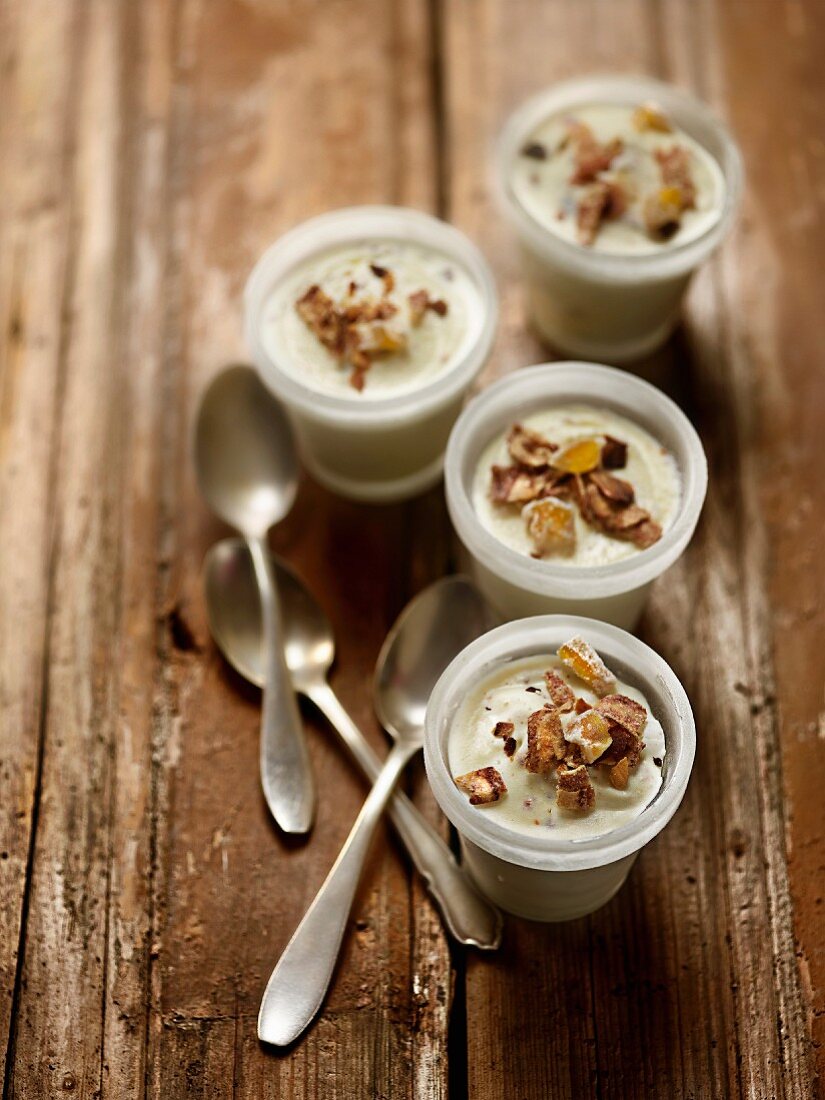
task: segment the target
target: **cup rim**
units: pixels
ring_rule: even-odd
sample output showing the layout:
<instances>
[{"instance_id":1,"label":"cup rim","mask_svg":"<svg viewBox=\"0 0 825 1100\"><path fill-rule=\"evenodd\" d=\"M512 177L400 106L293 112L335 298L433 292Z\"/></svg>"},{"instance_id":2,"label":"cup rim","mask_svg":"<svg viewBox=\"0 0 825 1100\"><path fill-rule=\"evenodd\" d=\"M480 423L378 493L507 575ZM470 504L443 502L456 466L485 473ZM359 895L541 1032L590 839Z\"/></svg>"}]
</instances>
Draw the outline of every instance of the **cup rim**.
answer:
<instances>
[{"instance_id":1,"label":"cup rim","mask_svg":"<svg viewBox=\"0 0 825 1100\"><path fill-rule=\"evenodd\" d=\"M633 374L603 365L571 360L519 368L486 388L467 405L454 424L448 443L445 461L445 488L448 511L459 538L472 556L494 574L527 591L552 598L585 600L628 593L652 581L679 557L692 537L704 502L707 486L707 461L699 436L682 410L658 388ZM680 469L682 495L677 516L656 544L623 560L597 566L562 566L529 557L499 541L479 520L471 498L472 478L479 455L496 434L520 416L528 402L538 408L552 400L607 406L646 428L658 441L671 443L676 439L683 454Z\"/></svg>"},{"instance_id":2,"label":"cup rim","mask_svg":"<svg viewBox=\"0 0 825 1100\"><path fill-rule=\"evenodd\" d=\"M494 189L507 220L513 225L524 243L573 274L599 281L620 282L644 282L682 275L699 265L727 233L738 206L743 184L744 169L740 151L727 127L707 105L683 88L645 76L604 73L581 77L551 85L527 100L510 115L499 136L494 157ZM658 252L628 255L599 252L565 240L542 225L516 197L511 186L510 166L529 133L539 122L550 115L600 98L619 103L635 104L646 98L654 99L663 106L685 132L699 142L716 161L725 180L725 198L719 219L697 237ZM718 147L718 152L708 148L709 139Z\"/></svg>"},{"instance_id":3,"label":"cup rim","mask_svg":"<svg viewBox=\"0 0 825 1100\"><path fill-rule=\"evenodd\" d=\"M300 412L323 422L378 429L425 414L447 405L469 386L487 361L496 331L498 315L498 297L492 271L477 246L459 229L433 216L411 208L388 205L361 205L328 211L301 222L272 243L255 264L244 289L245 335L261 378L280 399ZM396 239L433 247L463 267L478 289L481 319L475 341L451 368L417 389L364 402L357 396L326 394L310 387L282 369L265 350L260 335L260 315L273 283L306 258L340 244L371 237Z\"/></svg>"},{"instance_id":4,"label":"cup rim","mask_svg":"<svg viewBox=\"0 0 825 1100\"><path fill-rule=\"evenodd\" d=\"M690 778L696 747L695 721L688 697L678 677L660 655L634 636L616 626L580 616L548 615L512 621L492 630L470 644L448 666L432 691L425 717L424 755L427 777L440 808L463 837L490 854L509 863L538 870L566 871L587 869L612 863L638 851L663 829L678 809ZM648 699L668 700L672 729L664 725L666 750L662 787L637 817L615 830L587 839L556 839L543 832L535 837L515 832L474 808L456 786L446 758L449 722L472 684L476 684L501 661L552 651L573 635L583 635L620 677L640 688Z\"/></svg>"}]
</instances>

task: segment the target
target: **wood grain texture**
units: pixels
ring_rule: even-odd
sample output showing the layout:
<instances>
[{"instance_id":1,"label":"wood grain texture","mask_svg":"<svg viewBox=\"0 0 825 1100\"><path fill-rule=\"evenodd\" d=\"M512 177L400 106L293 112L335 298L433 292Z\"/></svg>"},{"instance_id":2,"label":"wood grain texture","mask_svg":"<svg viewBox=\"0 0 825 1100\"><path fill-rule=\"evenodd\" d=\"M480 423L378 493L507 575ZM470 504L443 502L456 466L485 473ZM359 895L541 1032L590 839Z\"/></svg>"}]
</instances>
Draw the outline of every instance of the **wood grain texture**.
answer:
<instances>
[{"instance_id":1,"label":"wood grain texture","mask_svg":"<svg viewBox=\"0 0 825 1100\"><path fill-rule=\"evenodd\" d=\"M785 618L783 599L798 599L798 589L776 589L770 603L763 583L776 536L764 519L764 489L772 429L770 389L783 350L775 340L756 347L741 302L759 330L773 309L781 273L765 278L767 258L784 268L798 261L794 250L778 257L750 196L733 241L696 280L684 327L663 352L637 368L676 396L699 426L713 472L705 513L692 547L655 593L642 634L680 673L695 707L700 744L693 782L675 822L643 853L627 887L607 909L571 927L547 929L512 920L505 950L497 960L470 960L467 977L468 1078L470 1095L565 1096L811 1096L816 1086L809 1020L821 993L807 988L795 960L791 884L786 863L780 730L775 691L775 625ZM781 87L799 86L784 69L773 89L757 91L761 71L736 31L741 22L768 52L770 36L787 39L787 19L804 19L805 4L780 13L784 5L595 3L454 3L446 5L444 62L449 160L448 191L453 219L474 234L503 274L504 324L490 376L549 357L526 332L512 241L492 210L485 175L491 144L507 112L536 88L576 73L609 69L644 71L685 84L737 123L745 115L751 122L740 135L753 182L771 134L755 102L772 95L778 117ZM810 810L805 838L813 838L795 893L811 898L802 930L816 954L821 933L821 823ZM808 731L821 705L822 659L812 644L821 612L821 569L818 587L807 588L809 616L800 639L809 675ZM817 359L813 350L798 364L800 392L785 397L789 421L805 402L812 450L823 406L810 389ZM798 794L808 806L811 780L796 775L786 771L790 806ZM811 156L820 147L812 129L795 135ZM813 220L817 203L810 190L799 203ZM799 324L801 302L783 300ZM813 543L803 542L797 553L808 563ZM750 194L771 188L771 179L761 179ZM788 460L785 495L797 465Z\"/></svg>"},{"instance_id":2,"label":"wood grain texture","mask_svg":"<svg viewBox=\"0 0 825 1100\"><path fill-rule=\"evenodd\" d=\"M815 0L206 0L3 0L0 4L0 874L0 1042L5 1097L319 1097L520 1097L815 1097L824 1066L823 821L818 786L825 672L818 470L824 404L818 272L825 243L822 188L825 16ZM270 969L341 845L367 788L322 720L304 710L324 796L312 842L285 841L269 821L257 779L258 696L223 665L208 636L199 570L206 548L225 531L209 517L196 489L188 449L199 392L222 364L244 356L240 293L261 248L299 219L335 206L376 201L402 202L448 215L479 242L494 264L502 299L501 333L485 380L548 356L525 328L515 247L490 198L489 155L503 118L532 89L579 72L612 69L649 72L690 86L728 118L743 146L750 182L737 232L692 288L685 325L664 351L638 368L673 394L698 425L713 469L708 504L692 547L655 592L642 632L680 674L696 708L700 742L694 778L678 817L639 859L625 891L592 919L547 928L511 919L499 957L450 950L435 911L388 831L377 839L330 996L314 1030L282 1055L263 1050L254 1035L258 1001ZM449 568L456 554L439 489L405 507L364 508L338 501L308 481L272 542L309 582L331 617L340 646L334 686L377 748L384 746L368 700L371 667L385 631L409 595ZM409 782L422 809L437 816L419 766Z\"/></svg>"}]
</instances>

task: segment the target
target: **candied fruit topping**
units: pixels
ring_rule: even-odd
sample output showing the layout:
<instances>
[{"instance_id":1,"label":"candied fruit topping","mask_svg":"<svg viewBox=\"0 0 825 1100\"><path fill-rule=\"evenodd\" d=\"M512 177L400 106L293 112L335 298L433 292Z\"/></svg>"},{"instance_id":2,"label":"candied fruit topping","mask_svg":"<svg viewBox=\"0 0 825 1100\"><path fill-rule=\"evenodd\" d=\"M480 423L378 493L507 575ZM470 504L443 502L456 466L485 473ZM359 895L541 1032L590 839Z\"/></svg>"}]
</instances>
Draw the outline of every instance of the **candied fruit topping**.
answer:
<instances>
[{"instance_id":1,"label":"candied fruit topping","mask_svg":"<svg viewBox=\"0 0 825 1100\"><path fill-rule=\"evenodd\" d=\"M588 473L599 465L601 454L601 447L598 441L594 439L581 439L568 444L554 454L551 461L554 468L568 473L579 474Z\"/></svg>"},{"instance_id":2,"label":"candied fruit topping","mask_svg":"<svg viewBox=\"0 0 825 1100\"><path fill-rule=\"evenodd\" d=\"M571 554L575 549L576 541L575 518L574 510L572 505L556 497L550 496L528 504L522 509L526 520L528 534L534 545L534 556L541 557L548 554Z\"/></svg>"},{"instance_id":3,"label":"candied fruit topping","mask_svg":"<svg viewBox=\"0 0 825 1100\"><path fill-rule=\"evenodd\" d=\"M470 805L481 805L496 802L507 792L507 787L501 775L495 767L485 767L454 778L456 785L469 796Z\"/></svg>"},{"instance_id":4,"label":"candied fruit topping","mask_svg":"<svg viewBox=\"0 0 825 1100\"><path fill-rule=\"evenodd\" d=\"M611 694L615 690L616 684L615 677L607 668L601 658L591 646L580 637L575 637L559 647L558 655L562 662L596 693L599 697Z\"/></svg>"},{"instance_id":5,"label":"candied fruit topping","mask_svg":"<svg viewBox=\"0 0 825 1100\"><path fill-rule=\"evenodd\" d=\"M646 103L637 107L633 113L632 120L634 127L641 132L652 131L663 133L672 133L672 127L664 111L656 103Z\"/></svg>"},{"instance_id":6,"label":"candied fruit topping","mask_svg":"<svg viewBox=\"0 0 825 1100\"><path fill-rule=\"evenodd\" d=\"M611 746L612 738L610 731L610 724L606 718L596 710L592 709L578 717L565 733L566 740L580 748L583 760L588 764L592 764Z\"/></svg>"}]
</instances>

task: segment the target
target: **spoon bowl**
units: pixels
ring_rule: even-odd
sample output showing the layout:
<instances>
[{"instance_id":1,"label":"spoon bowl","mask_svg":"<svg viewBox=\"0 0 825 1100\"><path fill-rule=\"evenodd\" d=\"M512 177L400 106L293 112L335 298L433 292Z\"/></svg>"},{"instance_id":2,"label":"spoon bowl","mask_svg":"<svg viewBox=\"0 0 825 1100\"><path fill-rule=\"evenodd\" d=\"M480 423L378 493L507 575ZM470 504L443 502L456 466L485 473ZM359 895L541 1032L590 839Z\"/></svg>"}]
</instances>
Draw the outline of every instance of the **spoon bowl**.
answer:
<instances>
[{"instance_id":1,"label":"spoon bowl","mask_svg":"<svg viewBox=\"0 0 825 1100\"><path fill-rule=\"evenodd\" d=\"M220 373L212 382L202 397L195 436L195 460L200 489L213 511L223 520L243 533L263 537L268 529L286 516L294 503L298 482L298 464L292 427L283 408L264 386L253 369L242 365L235 365Z\"/></svg>"}]
</instances>

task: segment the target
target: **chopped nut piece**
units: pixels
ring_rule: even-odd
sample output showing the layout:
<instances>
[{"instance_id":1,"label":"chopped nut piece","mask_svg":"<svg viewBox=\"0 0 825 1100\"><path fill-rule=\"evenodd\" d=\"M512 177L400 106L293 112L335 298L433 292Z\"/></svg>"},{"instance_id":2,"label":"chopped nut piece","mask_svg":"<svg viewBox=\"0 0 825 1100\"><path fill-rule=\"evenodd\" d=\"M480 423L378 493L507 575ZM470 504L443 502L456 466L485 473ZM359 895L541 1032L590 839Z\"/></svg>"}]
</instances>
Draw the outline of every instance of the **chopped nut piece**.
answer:
<instances>
[{"instance_id":1,"label":"chopped nut piece","mask_svg":"<svg viewBox=\"0 0 825 1100\"><path fill-rule=\"evenodd\" d=\"M577 718L565 732L565 738L570 743L576 745L580 748L583 759L586 764L592 764L609 748L612 742L612 737L610 733L610 724L606 718L596 710L592 709Z\"/></svg>"},{"instance_id":2,"label":"chopped nut piece","mask_svg":"<svg viewBox=\"0 0 825 1100\"><path fill-rule=\"evenodd\" d=\"M525 766L531 773L548 774L556 763L564 759L566 747L559 710L554 707L547 706L529 716L527 727L527 752L525 758Z\"/></svg>"},{"instance_id":3,"label":"chopped nut piece","mask_svg":"<svg viewBox=\"0 0 825 1100\"><path fill-rule=\"evenodd\" d=\"M296 303L297 312L323 345L336 355L342 355L344 347L346 325L344 318L335 308L333 301L317 284L312 284Z\"/></svg>"},{"instance_id":4,"label":"chopped nut piece","mask_svg":"<svg viewBox=\"0 0 825 1100\"><path fill-rule=\"evenodd\" d=\"M534 556L540 557L550 554L570 554L575 550L576 538L574 510L570 504L554 496L549 496L528 504L522 510L527 522L527 532L535 547Z\"/></svg>"},{"instance_id":5,"label":"chopped nut piece","mask_svg":"<svg viewBox=\"0 0 825 1100\"><path fill-rule=\"evenodd\" d=\"M497 802L508 790L502 777L496 768L488 766L465 774L454 779L456 785L469 796L470 805L479 805Z\"/></svg>"},{"instance_id":6,"label":"chopped nut piece","mask_svg":"<svg viewBox=\"0 0 825 1100\"><path fill-rule=\"evenodd\" d=\"M377 278L381 279L384 285L384 294L389 294L395 289L395 279L391 271L377 264L370 264L370 269Z\"/></svg>"},{"instance_id":7,"label":"chopped nut piece","mask_svg":"<svg viewBox=\"0 0 825 1100\"><path fill-rule=\"evenodd\" d=\"M589 246L593 244L597 236L599 228L608 215L610 199L610 190L604 182L600 181L590 185L579 200L576 213L578 238L582 245Z\"/></svg>"},{"instance_id":8,"label":"chopped nut piece","mask_svg":"<svg viewBox=\"0 0 825 1100\"><path fill-rule=\"evenodd\" d=\"M662 528L657 522L651 519L647 519L635 526L629 531L628 536L639 549L645 549L652 545L660 539L662 535Z\"/></svg>"},{"instance_id":9,"label":"chopped nut piece","mask_svg":"<svg viewBox=\"0 0 825 1100\"><path fill-rule=\"evenodd\" d=\"M668 149L657 149L654 154L659 165L662 181L666 188L679 189L682 210L695 208L696 198L696 188L693 179L690 164L690 154L686 148L677 144L672 146Z\"/></svg>"},{"instance_id":10,"label":"chopped nut piece","mask_svg":"<svg viewBox=\"0 0 825 1100\"><path fill-rule=\"evenodd\" d=\"M547 151L545 146L537 141L533 141L526 144L521 150L521 155L532 159L541 160L545 160L547 156Z\"/></svg>"},{"instance_id":11,"label":"chopped nut piece","mask_svg":"<svg viewBox=\"0 0 825 1100\"><path fill-rule=\"evenodd\" d=\"M629 767L633 769L638 765L645 745L638 736L616 723L610 723L610 732L613 742L598 761L598 765L615 765L624 757L628 758Z\"/></svg>"},{"instance_id":12,"label":"chopped nut piece","mask_svg":"<svg viewBox=\"0 0 825 1100\"><path fill-rule=\"evenodd\" d=\"M599 696L605 696L613 692L616 686L615 678L605 665L601 658L586 641L580 637L574 637L559 647L558 654L565 666L569 668Z\"/></svg>"},{"instance_id":13,"label":"chopped nut piece","mask_svg":"<svg viewBox=\"0 0 825 1100\"><path fill-rule=\"evenodd\" d=\"M572 770L565 768L560 769L557 776L556 802L560 808L568 810L584 810L589 809L595 804L595 791L591 783L586 767L581 765Z\"/></svg>"},{"instance_id":14,"label":"chopped nut piece","mask_svg":"<svg viewBox=\"0 0 825 1100\"><path fill-rule=\"evenodd\" d=\"M499 738L503 738L505 739L511 736L514 731L514 723L507 721L498 721L493 730L493 736Z\"/></svg>"},{"instance_id":15,"label":"chopped nut piece","mask_svg":"<svg viewBox=\"0 0 825 1100\"><path fill-rule=\"evenodd\" d=\"M581 439L569 443L555 453L551 459L553 467L566 473L581 474L595 469L600 460L601 449L597 439Z\"/></svg>"},{"instance_id":16,"label":"chopped nut piece","mask_svg":"<svg viewBox=\"0 0 825 1100\"><path fill-rule=\"evenodd\" d=\"M611 785L618 790L624 790L627 786L629 775L629 762L627 757L623 757L620 761L611 768L609 775Z\"/></svg>"},{"instance_id":17,"label":"chopped nut piece","mask_svg":"<svg viewBox=\"0 0 825 1100\"><path fill-rule=\"evenodd\" d=\"M517 747L517 743L515 738L511 736L506 739L503 748L505 755L510 759L514 754Z\"/></svg>"},{"instance_id":18,"label":"chopped nut piece","mask_svg":"<svg viewBox=\"0 0 825 1100\"><path fill-rule=\"evenodd\" d=\"M518 466L504 467L493 465L491 472L490 498L495 503L522 503L535 499L540 494L543 481L541 477L527 472Z\"/></svg>"},{"instance_id":19,"label":"chopped nut piece","mask_svg":"<svg viewBox=\"0 0 825 1100\"><path fill-rule=\"evenodd\" d=\"M584 698L580 697L576 699L575 709L575 713L582 714L591 709L591 705Z\"/></svg>"},{"instance_id":20,"label":"chopped nut piece","mask_svg":"<svg viewBox=\"0 0 825 1100\"><path fill-rule=\"evenodd\" d=\"M661 537L662 529L650 516L648 512L634 503L624 504L608 499L592 479L584 488L579 503L583 514L588 522L615 537L634 542L641 549L651 545Z\"/></svg>"},{"instance_id":21,"label":"chopped nut piece","mask_svg":"<svg viewBox=\"0 0 825 1100\"><path fill-rule=\"evenodd\" d=\"M574 171L570 181L574 184L583 184L595 180L600 173L609 169L612 162L623 150L623 142L619 137L603 144L596 139L592 130L587 124L576 121L569 126L569 136L574 145Z\"/></svg>"},{"instance_id":22,"label":"chopped nut piece","mask_svg":"<svg viewBox=\"0 0 825 1100\"><path fill-rule=\"evenodd\" d=\"M635 492L631 483L603 471L594 470L589 477L603 495L612 501L624 504L632 503L635 498Z\"/></svg>"},{"instance_id":23,"label":"chopped nut piece","mask_svg":"<svg viewBox=\"0 0 825 1100\"><path fill-rule=\"evenodd\" d=\"M601 464L604 469L620 469L626 467L628 448L626 443L606 434L601 454Z\"/></svg>"},{"instance_id":24,"label":"chopped nut piece","mask_svg":"<svg viewBox=\"0 0 825 1100\"><path fill-rule=\"evenodd\" d=\"M418 327L426 313L428 309L440 316L444 316L448 310L447 302L431 299L427 291L422 289L412 293L407 297L410 311L410 323L413 328Z\"/></svg>"},{"instance_id":25,"label":"chopped nut piece","mask_svg":"<svg viewBox=\"0 0 825 1100\"><path fill-rule=\"evenodd\" d=\"M576 702L575 694L563 678L555 671L551 669L546 671L544 675L548 691L553 704L561 712L567 712L572 710Z\"/></svg>"},{"instance_id":26,"label":"chopped nut piece","mask_svg":"<svg viewBox=\"0 0 825 1100\"><path fill-rule=\"evenodd\" d=\"M656 103L648 103L638 106L632 115L632 121L635 128L640 131L654 131L664 133L672 133L672 127L667 117L661 108Z\"/></svg>"},{"instance_id":27,"label":"chopped nut piece","mask_svg":"<svg viewBox=\"0 0 825 1100\"><path fill-rule=\"evenodd\" d=\"M640 736L646 727L648 719L648 714L644 706L627 696L620 694L614 694L603 697L594 709L607 719L618 724L635 735Z\"/></svg>"},{"instance_id":28,"label":"chopped nut piece","mask_svg":"<svg viewBox=\"0 0 825 1100\"><path fill-rule=\"evenodd\" d=\"M545 468L551 463L553 452L557 450L556 446L540 434L516 423L511 429L507 439L509 453L515 462L531 468Z\"/></svg>"}]
</instances>

